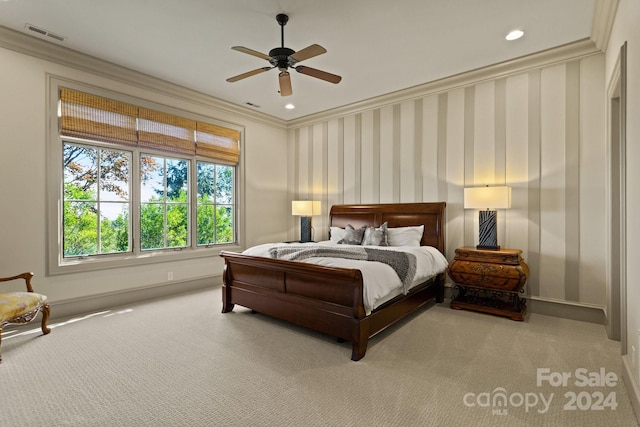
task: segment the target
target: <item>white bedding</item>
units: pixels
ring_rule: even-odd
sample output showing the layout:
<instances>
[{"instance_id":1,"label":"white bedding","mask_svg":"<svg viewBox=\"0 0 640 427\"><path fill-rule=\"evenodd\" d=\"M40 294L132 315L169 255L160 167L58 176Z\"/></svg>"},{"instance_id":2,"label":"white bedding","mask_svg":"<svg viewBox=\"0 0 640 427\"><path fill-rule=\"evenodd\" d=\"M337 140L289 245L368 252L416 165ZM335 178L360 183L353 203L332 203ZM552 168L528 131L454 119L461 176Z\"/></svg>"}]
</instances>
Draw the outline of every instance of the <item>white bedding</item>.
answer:
<instances>
[{"instance_id":1,"label":"white bedding","mask_svg":"<svg viewBox=\"0 0 640 427\"><path fill-rule=\"evenodd\" d=\"M367 316L373 310L386 302L403 293L403 285L398 275L389 265L379 262L337 258L314 257L299 261L333 267L352 268L359 269L363 277L363 302ZM428 246L415 247L403 246L386 247L376 246L375 249L404 251L416 256L416 273L409 288L419 284L440 273L445 272L448 265L447 259L435 248ZM287 243L271 243L251 247L242 253L254 256L270 257L269 249L275 246L288 245ZM335 242L326 241L317 243L306 243L303 245L317 245L336 246ZM350 245L338 245L342 247L347 247Z\"/></svg>"}]
</instances>

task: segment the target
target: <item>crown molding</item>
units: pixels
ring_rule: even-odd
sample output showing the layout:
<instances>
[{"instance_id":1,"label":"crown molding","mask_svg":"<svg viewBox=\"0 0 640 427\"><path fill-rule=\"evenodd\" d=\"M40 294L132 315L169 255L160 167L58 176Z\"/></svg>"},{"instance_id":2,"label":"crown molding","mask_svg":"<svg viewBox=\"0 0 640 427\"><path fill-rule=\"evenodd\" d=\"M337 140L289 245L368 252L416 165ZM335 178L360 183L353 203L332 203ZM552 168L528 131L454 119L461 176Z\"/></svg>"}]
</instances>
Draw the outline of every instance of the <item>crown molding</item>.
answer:
<instances>
[{"instance_id":1,"label":"crown molding","mask_svg":"<svg viewBox=\"0 0 640 427\"><path fill-rule=\"evenodd\" d=\"M564 62L602 53L591 39L586 38L578 41L528 55L437 80L424 84L405 89L311 115L287 121L289 129L293 129L306 126L320 122L383 107L405 101L452 90L458 88L477 84L485 81L489 81Z\"/></svg>"},{"instance_id":2,"label":"crown molding","mask_svg":"<svg viewBox=\"0 0 640 427\"><path fill-rule=\"evenodd\" d=\"M0 26L0 46L20 53L104 77L157 93L168 95L210 108L221 110L234 116L282 128L294 129L327 120L378 108L409 100L524 72L530 70L588 56L602 52L593 39L585 39L500 63L495 64L409 88L288 121L243 107L115 64ZM597 0L597 16L608 16L607 22L613 22L618 0L612 0L616 7L603 7L609 4L608 0Z\"/></svg>"},{"instance_id":3,"label":"crown molding","mask_svg":"<svg viewBox=\"0 0 640 427\"><path fill-rule=\"evenodd\" d=\"M596 0L591 32L591 38L599 50L605 52L607 47L617 11L619 0Z\"/></svg>"},{"instance_id":4,"label":"crown molding","mask_svg":"<svg viewBox=\"0 0 640 427\"><path fill-rule=\"evenodd\" d=\"M284 128L288 127L286 121L263 113L254 111L190 89L103 60L98 58L75 51L60 45L45 41L36 38L5 27L0 26L0 47L54 63L97 75L153 92L174 97L210 108L216 109L235 116L269 125ZM244 123L236 123L242 126Z\"/></svg>"}]
</instances>

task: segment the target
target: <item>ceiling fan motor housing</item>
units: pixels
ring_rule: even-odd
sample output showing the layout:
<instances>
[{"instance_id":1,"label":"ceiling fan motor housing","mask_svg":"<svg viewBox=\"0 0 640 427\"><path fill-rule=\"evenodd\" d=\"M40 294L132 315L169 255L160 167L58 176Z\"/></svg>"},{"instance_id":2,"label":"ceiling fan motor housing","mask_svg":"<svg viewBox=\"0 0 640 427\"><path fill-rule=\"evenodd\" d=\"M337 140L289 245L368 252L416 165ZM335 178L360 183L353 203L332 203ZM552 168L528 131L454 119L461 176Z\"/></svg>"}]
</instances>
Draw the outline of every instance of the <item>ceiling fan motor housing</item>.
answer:
<instances>
[{"instance_id":1,"label":"ceiling fan motor housing","mask_svg":"<svg viewBox=\"0 0 640 427\"><path fill-rule=\"evenodd\" d=\"M289 57L296 52L290 48L282 47L278 47L273 49L268 53L271 58L269 61L274 67L278 67L280 69L286 69L290 66L292 66L297 62L292 58Z\"/></svg>"}]
</instances>

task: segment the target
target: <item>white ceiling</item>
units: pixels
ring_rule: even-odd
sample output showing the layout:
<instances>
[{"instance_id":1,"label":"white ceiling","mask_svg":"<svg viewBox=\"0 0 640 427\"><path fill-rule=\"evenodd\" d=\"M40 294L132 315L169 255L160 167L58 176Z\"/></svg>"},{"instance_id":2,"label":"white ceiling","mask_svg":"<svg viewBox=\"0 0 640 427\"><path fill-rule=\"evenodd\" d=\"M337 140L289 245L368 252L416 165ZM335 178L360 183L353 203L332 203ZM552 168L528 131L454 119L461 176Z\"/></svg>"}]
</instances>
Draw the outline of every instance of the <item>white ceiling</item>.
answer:
<instances>
[{"instance_id":1,"label":"white ceiling","mask_svg":"<svg viewBox=\"0 0 640 427\"><path fill-rule=\"evenodd\" d=\"M595 8L595 0L182 0L0 0L0 25L52 41L24 28L27 23L66 38L60 45L244 106L249 102L261 107L247 107L285 120L289 120L374 97L589 37ZM291 74L293 96L281 97L278 92L278 72L274 69L234 83L226 83L226 78L268 65L266 60L229 49L237 44L267 54L273 47L280 47L280 27L274 17L279 13L289 14L289 22L285 28L285 46L297 51L316 43L327 49L328 53L306 60L300 64L343 76L337 85L295 72ZM525 37L508 43L504 37L508 31L516 28L525 30ZM296 104L294 111L283 108L286 103Z\"/></svg>"}]
</instances>

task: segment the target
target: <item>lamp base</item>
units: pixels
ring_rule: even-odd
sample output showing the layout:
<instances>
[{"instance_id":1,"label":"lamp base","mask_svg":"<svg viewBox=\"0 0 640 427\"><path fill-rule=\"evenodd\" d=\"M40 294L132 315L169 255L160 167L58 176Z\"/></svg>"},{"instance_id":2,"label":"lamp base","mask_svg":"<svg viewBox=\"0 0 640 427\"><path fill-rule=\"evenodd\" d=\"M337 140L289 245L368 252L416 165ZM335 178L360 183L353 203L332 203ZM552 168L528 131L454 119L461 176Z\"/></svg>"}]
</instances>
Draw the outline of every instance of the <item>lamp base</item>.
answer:
<instances>
[{"instance_id":1,"label":"lamp base","mask_svg":"<svg viewBox=\"0 0 640 427\"><path fill-rule=\"evenodd\" d=\"M300 219L300 243L312 242L311 241L311 217L309 216L301 216Z\"/></svg>"},{"instance_id":2,"label":"lamp base","mask_svg":"<svg viewBox=\"0 0 640 427\"><path fill-rule=\"evenodd\" d=\"M478 245L477 244L476 249L489 250L500 250L500 246L486 246Z\"/></svg>"},{"instance_id":3,"label":"lamp base","mask_svg":"<svg viewBox=\"0 0 640 427\"><path fill-rule=\"evenodd\" d=\"M479 213L479 243L477 246L478 249L489 249L496 250L500 248L497 244L497 211L493 210L481 210Z\"/></svg>"}]
</instances>

